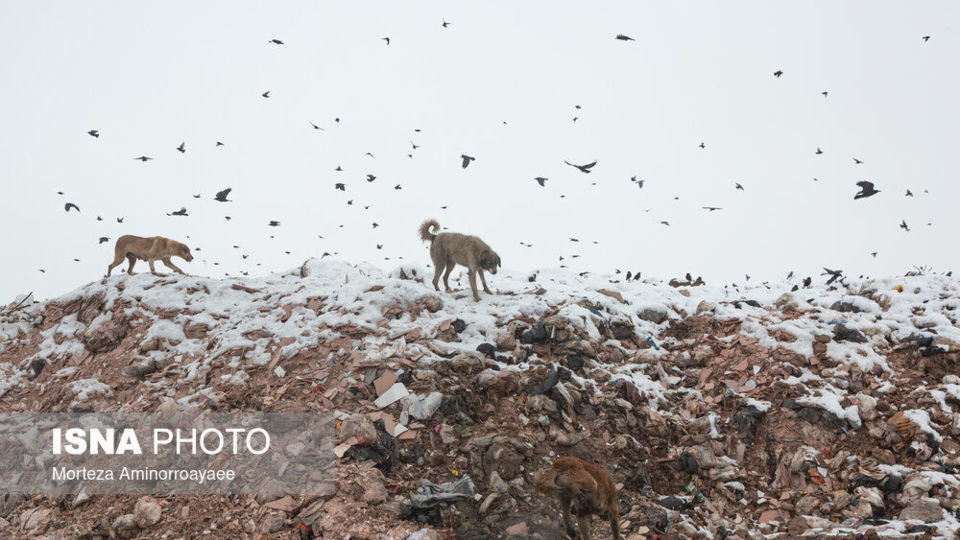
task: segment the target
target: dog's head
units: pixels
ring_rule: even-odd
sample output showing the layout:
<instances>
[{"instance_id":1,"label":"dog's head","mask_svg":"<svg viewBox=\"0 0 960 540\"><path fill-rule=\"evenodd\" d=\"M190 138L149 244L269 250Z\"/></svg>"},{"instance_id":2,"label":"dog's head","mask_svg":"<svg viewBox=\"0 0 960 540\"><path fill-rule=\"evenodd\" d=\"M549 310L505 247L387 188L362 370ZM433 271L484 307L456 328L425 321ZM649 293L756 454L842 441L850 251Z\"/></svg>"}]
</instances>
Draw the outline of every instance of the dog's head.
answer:
<instances>
[{"instance_id":1,"label":"dog's head","mask_svg":"<svg viewBox=\"0 0 960 540\"><path fill-rule=\"evenodd\" d=\"M190 262L194 259L190 251L189 247L181 243L177 243L176 248L176 254L188 262Z\"/></svg>"},{"instance_id":2,"label":"dog's head","mask_svg":"<svg viewBox=\"0 0 960 540\"><path fill-rule=\"evenodd\" d=\"M479 257L479 261L481 268L488 271L492 274L497 274L497 267L501 266L501 261L499 256L491 250L484 250Z\"/></svg>"}]
</instances>

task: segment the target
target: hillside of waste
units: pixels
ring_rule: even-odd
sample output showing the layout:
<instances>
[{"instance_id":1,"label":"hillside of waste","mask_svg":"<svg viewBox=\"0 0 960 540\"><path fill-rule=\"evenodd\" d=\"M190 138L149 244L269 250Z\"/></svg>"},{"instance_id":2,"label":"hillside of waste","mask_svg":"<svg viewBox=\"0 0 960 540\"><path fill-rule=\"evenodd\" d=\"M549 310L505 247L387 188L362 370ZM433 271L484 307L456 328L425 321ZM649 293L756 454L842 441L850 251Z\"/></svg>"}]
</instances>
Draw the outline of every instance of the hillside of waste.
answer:
<instances>
[{"instance_id":1,"label":"hillside of waste","mask_svg":"<svg viewBox=\"0 0 960 540\"><path fill-rule=\"evenodd\" d=\"M430 270L408 264L386 273L375 266L311 259L298 268L258 278L125 275L102 279L45 302L27 303L0 314L0 412L317 411L337 415L337 489L320 496L42 495L14 492L0 493L0 534L8 538L487 538L564 538L558 504L533 490L532 478L559 456L574 455L607 468L620 490L620 524L624 538L952 538L960 523L960 280L941 275L914 275L802 285L799 280L743 287L545 270L527 274L503 270L488 281L495 293L474 302L464 280L453 294L433 291ZM595 537L610 538L609 525L595 518Z\"/></svg>"}]
</instances>

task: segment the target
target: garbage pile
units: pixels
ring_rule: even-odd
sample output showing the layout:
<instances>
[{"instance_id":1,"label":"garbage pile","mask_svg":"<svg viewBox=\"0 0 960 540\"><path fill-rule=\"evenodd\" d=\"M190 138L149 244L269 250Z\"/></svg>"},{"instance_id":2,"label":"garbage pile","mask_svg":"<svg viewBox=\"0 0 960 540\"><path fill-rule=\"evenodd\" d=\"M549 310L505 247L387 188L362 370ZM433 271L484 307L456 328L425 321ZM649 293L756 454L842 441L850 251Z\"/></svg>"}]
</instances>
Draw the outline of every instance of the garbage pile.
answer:
<instances>
[{"instance_id":1,"label":"garbage pile","mask_svg":"<svg viewBox=\"0 0 960 540\"><path fill-rule=\"evenodd\" d=\"M625 538L893 537L952 538L960 524L960 282L948 276L924 275L803 285L797 280L745 288L711 286L701 281L626 280L617 275L582 276L558 270L524 274L502 271L491 284L496 293L474 302L463 277L452 294L434 292L427 269L408 265L387 274L371 266L308 259L301 268L260 278L221 279L187 276L119 276L99 281L33 307L30 315L0 314L0 411L9 412L208 410L323 411L337 415L337 491L324 496L171 496L143 502L136 496L44 496L15 493L0 494L0 532L4 537L101 538L223 536L253 538L565 538L558 505L533 490L533 477L560 456L573 455L607 468L620 492L620 531ZM595 518L594 537L609 538L609 525ZM150 506L151 518L136 521L137 508Z\"/></svg>"}]
</instances>

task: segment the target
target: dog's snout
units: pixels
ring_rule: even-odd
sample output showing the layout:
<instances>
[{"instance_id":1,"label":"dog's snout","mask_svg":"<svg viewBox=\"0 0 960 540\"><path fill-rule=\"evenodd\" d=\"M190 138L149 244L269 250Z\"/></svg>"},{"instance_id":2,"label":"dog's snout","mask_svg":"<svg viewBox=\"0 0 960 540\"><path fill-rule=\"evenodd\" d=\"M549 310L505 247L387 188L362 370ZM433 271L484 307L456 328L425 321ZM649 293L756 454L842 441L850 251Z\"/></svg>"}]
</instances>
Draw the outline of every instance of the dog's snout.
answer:
<instances>
[{"instance_id":1,"label":"dog's snout","mask_svg":"<svg viewBox=\"0 0 960 540\"><path fill-rule=\"evenodd\" d=\"M490 270L490 273L494 275L497 274L497 270L496 267L495 267Z\"/></svg>"}]
</instances>

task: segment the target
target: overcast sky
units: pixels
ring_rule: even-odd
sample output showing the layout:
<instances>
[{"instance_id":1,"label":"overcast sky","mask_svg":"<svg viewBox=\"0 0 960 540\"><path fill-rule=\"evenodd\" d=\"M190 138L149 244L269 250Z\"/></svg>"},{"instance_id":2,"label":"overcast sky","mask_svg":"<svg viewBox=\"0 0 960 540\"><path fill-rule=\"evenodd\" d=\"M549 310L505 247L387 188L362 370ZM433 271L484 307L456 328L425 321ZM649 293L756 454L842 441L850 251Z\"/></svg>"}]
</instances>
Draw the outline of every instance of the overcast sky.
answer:
<instances>
[{"instance_id":1,"label":"overcast sky","mask_svg":"<svg viewBox=\"0 0 960 540\"><path fill-rule=\"evenodd\" d=\"M429 264L428 248L415 236L420 221L433 216L451 230L480 235L500 254L505 267L522 271L565 264L578 271L642 270L643 275L668 279L688 271L715 283L782 279L791 270L806 276L825 266L877 276L903 273L918 264L946 271L957 264L960 92L957 2L473 2L22 2L3 0L0 15L0 169L4 188L0 203L6 225L0 305L28 290L43 298L59 295L105 274L117 236L167 236L201 249L192 264L175 260L186 272L213 276L248 271L251 276L289 268L326 251L353 262L370 261L389 271L401 260ZM873 181L881 193L854 202L860 180ZM580 164L598 160L590 175L566 166L564 160ZM217 203L212 195L232 186L231 203ZM459 163L462 152L477 158L465 171ZM67 201L78 205L81 213L62 209ZM189 217L166 216L184 206ZM636 41L616 41L619 32ZM542 189L533 179L550 178Z\"/></svg>"}]
</instances>

